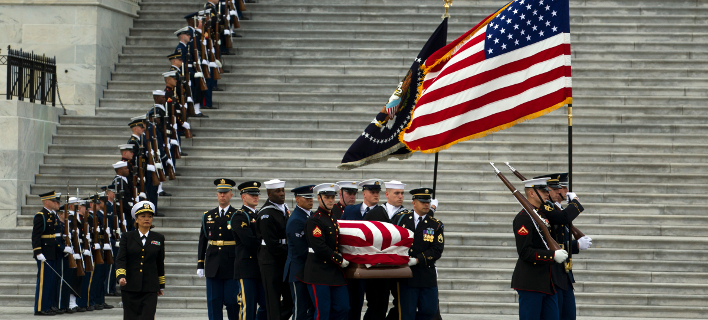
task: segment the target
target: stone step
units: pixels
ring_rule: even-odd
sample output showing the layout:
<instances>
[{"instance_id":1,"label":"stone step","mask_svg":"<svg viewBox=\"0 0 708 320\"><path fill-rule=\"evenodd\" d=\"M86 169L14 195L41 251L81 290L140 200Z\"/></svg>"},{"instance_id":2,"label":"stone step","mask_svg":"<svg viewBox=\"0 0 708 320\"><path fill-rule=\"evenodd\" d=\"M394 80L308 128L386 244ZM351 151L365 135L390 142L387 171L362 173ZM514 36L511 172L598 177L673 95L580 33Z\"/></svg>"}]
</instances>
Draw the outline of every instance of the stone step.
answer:
<instances>
[{"instance_id":1,"label":"stone step","mask_svg":"<svg viewBox=\"0 0 708 320\"><path fill-rule=\"evenodd\" d=\"M599 293L603 294L612 293L641 294L654 294L658 291L666 294L677 295L702 295L706 294L706 285L695 284L645 283L619 282L596 282L584 281L576 279L574 286L576 296L585 293ZM510 282L508 279L502 280L450 279L438 279L438 287L440 291L446 290L485 291L508 291Z\"/></svg>"}]
</instances>

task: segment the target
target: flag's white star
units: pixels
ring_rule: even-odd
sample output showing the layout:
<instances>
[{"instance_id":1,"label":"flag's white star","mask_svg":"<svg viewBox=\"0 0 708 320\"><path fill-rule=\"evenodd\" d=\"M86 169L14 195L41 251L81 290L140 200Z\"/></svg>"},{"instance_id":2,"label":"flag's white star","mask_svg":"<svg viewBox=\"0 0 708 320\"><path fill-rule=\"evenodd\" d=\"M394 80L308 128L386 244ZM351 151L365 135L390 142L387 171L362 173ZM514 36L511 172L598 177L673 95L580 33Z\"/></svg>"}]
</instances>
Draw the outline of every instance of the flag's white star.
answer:
<instances>
[{"instance_id":1,"label":"flag's white star","mask_svg":"<svg viewBox=\"0 0 708 320\"><path fill-rule=\"evenodd\" d=\"M491 54L493 53L493 49L490 48L488 51L490 55Z\"/></svg>"},{"instance_id":2,"label":"flag's white star","mask_svg":"<svg viewBox=\"0 0 708 320\"><path fill-rule=\"evenodd\" d=\"M537 10L534 10L533 13L533 15L537 15Z\"/></svg>"},{"instance_id":3,"label":"flag's white star","mask_svg":"<svg viewBox=\"0 0 708 320\"><path fill-rule=\"evenodd\" d=\"M501 20L505 20L506 19L504 15L503 17L502 15Z\"/></svg>"},{"instance_id":4,"label":"flag's white star","mask_svg":"<svg viewBox=\"0 0 708 320\"><path fill-rule=\"evenodd\" d=\"M529 35L526 37L527 41L530 41L531 40L531 36Z\"/></svg>"},{"instance_id":5,"label":"flag's white star","mask_svg":"<svg viewBox=\"0 0 708 320\"><path fill-rule=\"evenodd\" d=\"M503 34L505 33L505 29L503 28L499 31Z\"/></svg>"},{"instance_id":6,"label":"flag's white star","mask_svg":"<svg viewBox=\"0 0 708 320\"><path fill-rule=\"evenodd\" d=\"M541 16L543 15L539 16L539 21L543 21L543 16Z\"/></svg>"},{"instance_id":7,"label":"flag's white star","mask_svg":"<svg viewBox=\"0 0 708 320\"><path fill-rule=\"evenodd\" d=\"M521 0L519 4L523 5L525 2L525 0Z\"/></svg>"},{"instance_id":8,"label":"flag's white star","mask_svg":"<svg viewBox=\"0 0 708 320\"><path fill-rule=\"evenodd\" d=\"M543 37L544 33L543 31L540 31L540 36Z\"/></svg>"},{"instance_id":9,"label":"flag's white star","mask_svg":"<svg viewBox=\"0 0 708 320\"><path fill-rule=\"evenodd\" d=\"M499 41L500 40L495 38L494 40L495 44L498 44Z\"/></svg>"},{"instance_id":10,"label":"flag's white star","mask_svg":"<svg viewBox=\"0 0 708 320\"><path fill-rule=\"evenodd\" d=\"M502 49L506 49L506 44L502 44Z\"/></svg>"},{"instance_id":11,"label":"flag's white star","mask_svg":"<svg viewBox=\"0 0 708 320\"><path fill-rule=\"evenodd\" d=\"M515 14L517 14L518 10L516 9L512 12Z\"/></svg>"},{"instance_id":12,"label":"flag's white star","mask_svg":"<svg viewBox=\"0 0 708 320\"><path fill-rule=\"evenodd\" d=\"M509 19L507 19L506 23L508 24L512 21L509 17Z\"/></svg>"},{"instance_id":13,"label":"flag's white star","mask_svg":"<svg viewBox=\"0 0 708 320\"><path fill-rule=\"evenodd\" d=\"M551 16L556 16L557 14L558 13L554 10L554 12L553 10L551 14L553 15Z\"/></svg>"},{"instance_id":14,"label":"flag's white star","mask_svg":"<svg viewBox=\"0 0 708 320\"><path fill-rule=\"evenodd\" d=\"M510 11L512 8L510 5L507 10L508 11Z\"/></svg>"},{"instance_id":15,"label":"flag's white star","mask_svg":"<svg viewBox=\"0 0 708 320\"><path fill-rule=\"evenodd\" d=\"M514 27L515 30L518 30L519 29L519 25L517 24L515 24Z\"/></svg>"},{"instance_id":16,"label":"flag's white star","mask_svg":"<svg viewBox=\"0 0 708 320\"><path fill-rule=\"evenodd\" d=\"M547 5L545 8L546 11L550 10L550 6Z\"/></svg>"},{"instance_id":17,"label":"flag's white star","mask_svg":"<svg viewBox=\"0 0 708 320\"><path fill-rule=\"evenodd\" d=\"M530 4L526 6L527 10L530 10L532 6Z\"/></svg>"},{"instance_id":18,"label":"flag's white star","mask_svg":"<svg viewBox=\"0 0 708 320\"><path fill-rule=\"evenodd\" d=\"M550 21L546 20L545 24L546 26L550 26Z\"/></svg>"},{"instance_id":19,"label":"flag's white star","mask_svg":"<svg viewBox=\"0 0 708 320\"><path fill-rule=\"evenodd\" d=\"M525 19L525 15L523 14L521 14L520 19L523 20Z\"/></svg>"},{"instance_id":20,"label":"flag's white star","mask_svg":"<svg viewBox=\"0 0 708 320\"><path fill-rule=\"evenodd\" d=\"M515 40L515 45L519 45L519 40L517 40L519 39Z\"/></svg>"},{"instance_id":21,"label":"flag's white star","mask_svg":"<svg viewBox=\"0 0 708 320\"><path fill-rule=\"evenodd\" d=\"M553 32L557 32L557 27L553 26L552 28Z\"/></svg>"},{"instance_id":22,"label":"flag's white star","mask_svg":"<svg viewBox=\"0 0 708 320\"><path fill-rule=\"evenodd\" d=\"M508 36L508 39L512 39L513 37L512 33L511 35L510 33Z\"/></svg>"},{"instance_id":23,"label":"flag's white star","mask_svg":"<svg viewBox=\"0 0 708 320\"><path fill-rule=\"evenodd\" d=\"M489 34L488 37L488 39L491 39L492 35L493 34Z\"/></svg>"},{"instance_id":24,"label":"flag's white star","mask_svg":"<svg viewBox=\"0 0 708 320\"><path fill-rule=\"evenodd\" d=\"M520 34L523 35L525 34L525 31L523 30L521 30Z\"/></svg>"},{"instance_id":25,"label":"flag's white star","mask_svg":"<svg viewBox=\"0 0 708 320\"><path fill-rule=\"evenodd\" d=\"M529 20L527 20L527 25L530 25L531 23L531 21Z\"/></svg>"},{"instance_id":26,"label":"flag's white star","mask_svg":"<svg viewBox=\"0 0 708 320\"><path fill-rule=\"evenodd\" d=\"M544 3L544 1L542 0L539 2L539 5L543 5Z\"/></svg>"},{"instance_id":27,"label":"flag's white star","mask_svg":"<svg viewBox=\"0 0 708 320\"><path fill-rule=\"evenodd\" d=\"M497 29L499 25L498 24L493 27L495 30Z\"/></svg>"},{"instance_id":28,"label":"flag's white star","mask_svg":"<svg viewBox=\"0 0 708 320\"><path fill-rule=\"evenodd\" d=\"M533 31L537 31L537 26L534 25L532 28Z\"/></svg>"}]
</instances>

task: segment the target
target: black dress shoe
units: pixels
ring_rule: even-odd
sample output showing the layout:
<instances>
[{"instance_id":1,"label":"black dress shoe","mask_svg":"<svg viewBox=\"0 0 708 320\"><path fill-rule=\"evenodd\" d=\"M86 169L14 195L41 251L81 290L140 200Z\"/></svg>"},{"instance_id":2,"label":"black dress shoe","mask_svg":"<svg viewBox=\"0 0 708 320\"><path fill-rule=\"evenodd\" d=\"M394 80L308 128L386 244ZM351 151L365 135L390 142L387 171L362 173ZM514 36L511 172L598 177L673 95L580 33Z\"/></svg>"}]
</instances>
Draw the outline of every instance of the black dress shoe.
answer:
<instances>
[{"instance_id":1,"label":"black dress shoe","mask_svg":"<svg viewBox=\"0 0 708 320\"><path fill-rule=\"evenodd\" d=\"M35 311L34 314L36 316L52 316L56 315L56 313L50 310L46 310L48 311Z\"/></svg>"},{"instance_id":2,"label":"black dress shoe","mask_svg":"<svg viewBox=\"0 0 708 320\"><path fill-rule=\"evenodd\" d=\"M239 38L244 37L242 35L238 34L233 34L233 37L235 37Z\"/></svg>"},{"instance_id":3,"label":"black dress shoe","mask_svg":"<svg viewBox=\"0 0 708 320\"><path fill-rule=\"evenodd\" d=\"M90 307L86 307L85 311L93 311L95 310L94 306L88 306Z\"/></svg>"},{"instance_id":4,"label":"black dress shoe","mask_svg":"<svg viewBox=\"0 0 708 320\"><path fill-rule=\"evenodd\" d=\"M245 16L244 16L239 19L240 20L251 20L251 19Z\"/></svg>"},{"instance_id":5,"label":"black dress shoe","mask_svg":"<svg viewBox=\"0 0 708 320\"><path fill-rule=\"evenodd\" d=\"M103 310L103 306L98 304L97 304L93 306L94 308L94 310L99 310L97 311Z\"/></svg>"},{"instance_id":6,"label":"black dress shoe","mask_svg":"<svg viewBox=\"0 0 708 320\"><path fill-rule=\"evenodd\" d=\"M169 197L173 195L164 191L161 192L157 195L167 197ZM117 296L117 293L113 293L115 294L111 294Z\"/></svg>"},{"instance_id":7,"label":"black dress shoe","mask_svg":"<svg viewBox=\"0 0 708 320\"><path fill-rule=\"evenodd\" d=\"M52 310L55 314L59 315L64 313L64 311L55 307L51 307L50 310L51 312Z\"/></svg>"},{"instance_id":8,"label":"black dress shoe","mask_svg":"<svg viewBox=\"0 0 708 320\"><path fill-rule=\"evenodd\" d=\"M106 303L102 303L104 304L102 305L104 309L112 309L115 307Z\"/></svg>"},{"instance_id":9,"label":"black dress shoe","mask_svg":"<svg viewBox=\"0 0 708 320\"><path fill-rule=\"evenodd\" d=\"M176 173L173 175L178 176L182 176L181 173Z\"/></svg>"},{"instance_id":10,"label":"black dress shoe","mask_svg":"<svg viewBox=\"0 0 708 320\"><path fill-rule=\"evenodd\" d=\"M75 313L75 310L71 309L73 308L68 308L66 309L62 309L64 310L66 314L71 314Z\"/></svg>"},{"instance_id":11,"label":"black dress shoe","mask_svg":"<svg viewBox=\"0 0 708 320\"><path fill-rule=\"evenodd\" d=\"M201 109L216 109L215 107L211 106L201 106Z\"/></svg>"},{"instance_id":12,"label":"black dress shoe","mask_svg":"<svg viewBox=\"0 0 708 320\"><path fill-rule=\"evenodd\" d=\"M232 56L237 55L233 52L229 52L231 51L227 52L223 52L220 54L224 55L227 55ZM242 36L237 36L240 37Z\"/></svg>"},{"instance_id":13,"label":"black dress shoe","mask_svg":"<svg viewBox=\"0 0 708 320\"><path fill-rule=\"evenodd\" d=\"M165 215L159 212L155 212L154 215L155 216L160 217L164 217Z\"/></svg>"},{"instance_id":14,"label":"black dress shoe","mask_svg":"<svg viewBox=\"0 0 708 320\"><path fill-rule=\"evenodd\" d=\"M180 155L183 156L187 156L189 155L185 152L180 152Z\"/></svg>"},{"instance_id":15,"label":"black dress shoe","mask_svg":"<svg viewBox=\"0 0 708 320\"><path fill-rule=\"evenodd\" d=\"M208 116L203 114L204 113L198 113L200 114L196 114L192 116L189 117L204 118L209 118Z\"/></svg>"},{"instance_id":16,"label":"black dress shoe","mask_svg":"<svg viewBox=\"0 0 708 320\"><path fill-rule=\"evenodd\" d=\"M77 307L79 306L75 307L74 308L76 312L86 312L86 308L82 307Z\"/></svg>"},{"instance_id":17,"label":"black dress shoe","mask_svg":"<svg viewBox=\"0 0 708 320\"><path fill-rule=\"evenodd\" d=\"M218 87L214 87L212 91L223 91L225 90Z\"/></svg>"}]
</instances>

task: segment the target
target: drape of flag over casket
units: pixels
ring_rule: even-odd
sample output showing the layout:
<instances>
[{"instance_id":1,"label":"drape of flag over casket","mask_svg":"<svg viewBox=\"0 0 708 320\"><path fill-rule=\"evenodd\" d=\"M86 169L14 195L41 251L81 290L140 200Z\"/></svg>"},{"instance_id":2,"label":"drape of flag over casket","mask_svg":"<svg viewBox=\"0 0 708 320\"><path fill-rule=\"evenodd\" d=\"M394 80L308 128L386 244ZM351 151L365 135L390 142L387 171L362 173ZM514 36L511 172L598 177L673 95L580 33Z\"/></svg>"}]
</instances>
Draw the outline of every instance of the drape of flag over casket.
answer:
<instances>
[{"instance_id":1,"label":"drape of flag over casket","mask_svg":"<svg viewBox=\"0 0 708 320\"><path fill-rule=\"evenodd\" d=\"M447 20L445 18L428 40L415 59L406 75L381 110L350 147L345 154L338 168L347 170L378 162L385 161L392 156L401 159L409 158L412 153L399 140L399 134L410 123L412 111L415 106L419 86L423 80L420 68L422 62L426 60L430 55L446 45L447 39ZM376 66L371 66L372 77L376 75Z\"/></svg>"},{"instance_id":2,"label":"drape of flag over casket","mask_svg":"<svg viewBox=\"0 0 708 320\"><path fill-rule=\"evenodd\" d=\"M350 262L367 265L407 265L409 260L408 251L413 242L413 232L407 229L390 223L374 221L356 221L338 220L340 230L339 243L340 250L343 257Z\"/></svg>"},{"instance_id":3,"label":"drape of flag over casket","mask_svg":"<svg viewBox=\"0 0 708 320\"><path fill-rule=\"evenodd\" d=\"M568 0L517 0L509 3L454 41L430 56L423 65L424 79L410 125L399 136L401 140L410 150L435 153L458 142L482 137L490 133L508 128L518 123L538 117L572 102L569 12Z\"/></svg>"}]
</instances>

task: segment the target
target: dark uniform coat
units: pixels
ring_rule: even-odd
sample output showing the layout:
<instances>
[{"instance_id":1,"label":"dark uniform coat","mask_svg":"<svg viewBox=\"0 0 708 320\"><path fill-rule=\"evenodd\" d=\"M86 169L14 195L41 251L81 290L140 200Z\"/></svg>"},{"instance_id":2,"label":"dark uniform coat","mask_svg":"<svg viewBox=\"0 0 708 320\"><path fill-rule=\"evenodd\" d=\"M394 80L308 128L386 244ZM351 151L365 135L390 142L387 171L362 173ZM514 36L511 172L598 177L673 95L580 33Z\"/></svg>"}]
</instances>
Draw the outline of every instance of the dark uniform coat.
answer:
<instances>
[{"instance_id":1,"label":"dark uniform coat","mask_svg":"<svg viewBox=\"0 0 708 320\"><path fill-rule=\"evenodd\" d=\"M577 240L572 240L571 234L572 223L556 223L556 221L549 218L551 225L550 231L552 236L561 247L568 252L568 259L562 264L556 264L555 266L556 270L552 273L554 284L565 291L573 288L574 278L571 269L566 273L565 268L565 264L570 263L573 254L579 253L579 249L577 245ZM567 216L573 219L579 215L584 209L580 203L576 200L573 200L565 209L555 206L555 215Z\"/></svg>"},{"instance_id":2,"label":"dark uniform coat","mask_svg":"<svg viewBox=\"0 0 708 320\"><path fill-rule=\"evenodd\" d=\"M337 202L333 207L331 211L334 216L339 220L342 216L344 212L345 207L341 202Z\"/></svg>"},{"instance_id":3,"label":"dark uniform coat","mask_svg":"<svg viewBox=\"0 0 708 320\"><path fill-rule=\"evenodd\" d=\"M303 269L298 273L297 278L304 283L320 285L339 286L347 284L341 265L344 259L338 251L339 226L335 217L329 212L320 207L307 221L305 227L305 235L309 246L314 252L309 252Z\"/></svg>"},{"instance_id":4,"label":"dark uniform coat","mask_svg":"<svg viewBox=\"0 0 708 320\"><path fill-rule=\"evenodd\" d=\"M394 217L394 220L398 226L404 227L414 232L414 240L409 252L409 256L418 259L418 263L410 267L412 272L413 277L408 279L402 279L399 281L407 281L408 287L437 287L437 275L435 267L435 263L441 256L444 249L444 226L442 222L433 217L427 215L415 227L415 221L419 216L414 212L401 213Z\"/></svg>"},{"instance_id":5,"label":"dark uniform coat","mask_svg":"<svg viewBox=\"0 0 708 320\"><path fill-rule=\"evenodd\" d=\"M204 269L206 278L232 279L234 274L234 262L236 257L234 233L229 230L229 222L236 211L233 206L229 206L228 210L221 217L219 206L213 209L205 212L202 219L202 226L199 238L198 257L198 269ZM223 241L225 245L212 245L211 241Z\"/></svg>"},{"instance_id":6,"label":"dark uniform coat","mask_svg":"<svg viewBox=\"0 0 708 320\"><path fill-rule=\"evenodd\" d=\"M261 239L257 237L256 222L256 213L252 211L247 206L242 206L242 208L234 212L231 218L230 225L236 242L235 251L236 256L234 266L234 279L260 279L260 274L257 257L258 249L261 245Z\"/></svg>"},{"instance_id":7,"label":"dark uniform coat","mask_svg":"<svg viewBox=\"0 0 708 320\"><path fill-rule=\"evenodd\" d=\"M366 212L363 216L360 210L362 205L362 203L358 203L358 204L347 206L345 208L341 218L343 220L364 220L364 216L366 215ZM376 204L370 211L376 209L376 207L380 207Z\"/></svg>"},{"instance_id":8,"label":"dark uniform coat","mask_svg":"<svg viewBox=\"0 0 708 320\"><path fill-rule=\"evenodd\" d=\"M541 292L548 294L555 294L551 273L556 263L554 259L555 252L546 248L544 244L542 236L537 230L531 217L523 209L515 218L513 222L513 231L515 236L518 258L512 277L511 287L517 290L521 290ZM538 214L545 219L545 213L540 209Z\"/></svg>"},{"instance_id":9,"label":"dark uniform coat","mask_svg":"<svg viewBox=\"0 0 708 320\"><path fill-rule=\"evenodd\" d=\"M147 238L144 246L143 246L140 233L137 229L123 234L120 240L120 245L119 254L116 260L116 279L118 283L122 278L126 278L127 284L121 287L121 291L140 292L157 292L165 287L165 271L164 266L165 250L164 244L165 238L162 234L152 231L148 232Z\"/></svg>"},{"instance_id":10,"label":"dark uniform coat","mask_svg":"<svg viewBox=\"0 0 708 320\"><path fill-rule=\"evenodd\" d=\"M286 205L285 208L286 212L282 212L277 206L268 200L258 213L257 224L257 229L262 240L266 245L260 248L258 254L259 263L264 264L280 263L282 266L287 258L286 227L288 218L290 213Z\"/></svg>"},{"instance_id":11,"label":"dark uniform coat","mask_svg":"<svg viewBox=\"0 0 708 320\"><path fill-rule=\"evenodd\" d=\"M311 212L305 212L301 207L296 207L289 218L286 226L286 230L288 250L283 277L283 281L288 282L293 282L298 280L295 277L305 264L308 252L308 244L305 235L305 224Z\"/></svg>"},{"instance_id":12,"label":"dark uniform coat","mask_svg":"<svg viewBox=\"0 0 708 320\"><path fill-rule=\"evenodd\" d=\"M383 222L392 223L392 219L388 216L387 206L377 206L371 210L364 216L363 220L370 221L376 221ZM408 211L405 207L401 206L392 216L393 217L400 213L408 213Z\"/></svg>"},{"instance_id":13,"label":"dark uniform coat","mask_svg":"<svg viewBox=\"0 0 708 320\"><path fill-rule=\"evenodd\" d=\"M35 214L33 221L32 240L33 254L35 258L40 254L43 254L47 260L55 260L59 259L62 253L58 246L55 235L55 226L58 219L55 213L51 212L45 208L44 208Z\"/></svg>"}]
</instances>

